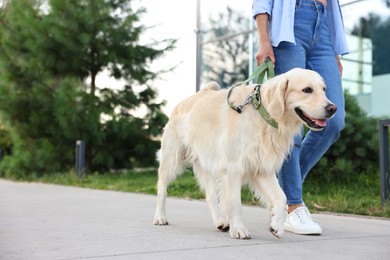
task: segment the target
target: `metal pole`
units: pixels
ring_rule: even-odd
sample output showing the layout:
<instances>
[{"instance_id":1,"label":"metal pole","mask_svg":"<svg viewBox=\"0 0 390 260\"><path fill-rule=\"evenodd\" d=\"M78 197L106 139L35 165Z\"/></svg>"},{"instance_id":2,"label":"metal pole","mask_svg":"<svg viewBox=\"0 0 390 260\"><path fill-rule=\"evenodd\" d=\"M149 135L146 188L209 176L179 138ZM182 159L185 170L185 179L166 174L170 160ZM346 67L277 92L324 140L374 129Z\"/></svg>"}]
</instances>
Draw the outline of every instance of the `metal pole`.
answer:
<instances>
[{"instance_id":1,"label":"metal pole","mask_svg":"<svg viewBox=\"0 0 390 260\"><path fill-rule=\"evenodd\" d=\"M343 4L340 5L341 7L349 5L358 3L363 1L367 1L365 0L357 0L353 1Z\"/></svg>"},{"instance_id":2,"label":"metal pole","mask_svg":"<svg viewBox=\"0 0 390 260\"><path fill-rule=\"evenodd\" d=\"M362 20L360 20L360 23L358 35L358 60L363 60L363 52L362 50L363 46L362 27ZM358 67L358 94L363 94L363 83L362 85L363 77L363 67L362 63L357 63Z\"/></svg>"},{"instance_id":3,"label":"metal pole","mask_svg":"<svg viewBox=\"0 0 390 260\"><path fill-rule=\"evenodd\" d=\"M380 169L380 185L381 203L384 205L389 198L390 183L389 180L389 151L388 132L388 128L390 125L390 119L386 119L384 120L379 120L379 131L380 137L379 135Z\"/></svg>"},{"instance_id":4,"label":"metal pole","mask_svg":"<svg viewBox=\"0 0 390 260\"><path fill-rule=\"evenodd\" d=\"M253 34L254 28L254 23L252 19L249 19L249 29L253 32L249 34L249 41L248 39L249 45L249 58L248 75L247 74L248 78L254 70L255 66L254 61L255 56L254 49L254 38ZM251 81L250 83L252 83Z\"/></svg>"},{"instance_id":5,"label":"metal pole","mask_svg":"<svg viewBox=\"0 0 390 260\"><path fill-rule=\"evenodd\" d=\"M196 27L195 31L196 35L196 92L198 92L200 88L201 68L201 55L202 42L201 27L200 0L197 0L197 6L196 11L197 9L196 20Z\"/></svg>"},{"instance_id":6,"label":"metal pole","mask_svg":"<svg viewBox=\"0 0 390 260\"><path fill-rule=\"evenodd\" d=\"M76 143L76 151L75 166L78 177L82 177L84 176L85 164L85 141L83 140L77 140Z\"/></svg>"}]
</instances>

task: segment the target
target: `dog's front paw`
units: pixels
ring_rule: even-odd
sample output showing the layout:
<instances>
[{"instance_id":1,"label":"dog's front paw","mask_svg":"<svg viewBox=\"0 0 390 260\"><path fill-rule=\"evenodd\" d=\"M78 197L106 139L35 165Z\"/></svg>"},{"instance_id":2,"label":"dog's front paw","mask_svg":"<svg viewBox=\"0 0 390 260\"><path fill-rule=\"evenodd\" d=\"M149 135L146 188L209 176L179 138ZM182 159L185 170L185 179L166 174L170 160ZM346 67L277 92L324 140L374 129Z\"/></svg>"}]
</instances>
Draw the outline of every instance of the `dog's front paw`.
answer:
<instances>
[{"instance_id":1,"label":"dog's front paw","mask_svg":"<svg viewBox=\"0 0 390 260\"><path fill-rule=\"evenodd\" d=\"M283 235L284 231L283 227L281 227L277 229L275 229L271 226L270 225L269 230L271 233L273 235L278 238L279 238Z\"/></svg>"},{"instance_id":2,"label":"dog's front paw","mask_svg":"<svg viewBox=\"0 0 390 260\"><path fill-rule=\"evenodd\" d=\"M162 215L157 215L157 213L154 219L154 225L168 225L167 217Z\"/></svg>"},{"instance_id":3,"label":"dog's front paw","mask_svg":"<svg viewBox=\"0 0 390 260\"><path fill-rule=\"evenodd\" d=\"M230 235L232 238L241 239L251 239L251 235L247 229L243 226L239 227L236 227L230 226Z\"/></svg>"},{"instance_id":4,"label":"dog's front paw","mask_svg":"<svg viewBox=\"0 0 390 260\"><path fill-rule=\"evenodd\" d=\"M278 213L271 216L271 220L269 230L273 235L279 238L283 235L284 231L284 224L286 216L286 213L283 208L285 207L280 207L281 209Z\"/></svg>"}]
</instances>

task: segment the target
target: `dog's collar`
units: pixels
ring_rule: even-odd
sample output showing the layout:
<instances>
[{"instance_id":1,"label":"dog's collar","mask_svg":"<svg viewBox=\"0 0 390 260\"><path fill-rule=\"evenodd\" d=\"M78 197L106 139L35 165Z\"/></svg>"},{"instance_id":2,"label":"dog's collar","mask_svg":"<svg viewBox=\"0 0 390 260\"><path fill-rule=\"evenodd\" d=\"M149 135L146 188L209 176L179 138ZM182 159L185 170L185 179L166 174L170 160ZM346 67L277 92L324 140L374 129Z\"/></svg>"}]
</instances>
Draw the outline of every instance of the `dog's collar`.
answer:
<instances>
[{"instance_id":1,"label":"dog's collar","mask_svg":"<svg viewBox=\"0 0 390 260\"><path fill-rule=\"evenodd\" d=\"M254 93L252 97L252 103L256 109L267 123L273 127L277 129L278 128L278 124L272 117L268 112L263 105L261 101L261 97L260 92L261 85L259 84L260 85L256 85L254 89Z\"/></svg>"}]
</instances>

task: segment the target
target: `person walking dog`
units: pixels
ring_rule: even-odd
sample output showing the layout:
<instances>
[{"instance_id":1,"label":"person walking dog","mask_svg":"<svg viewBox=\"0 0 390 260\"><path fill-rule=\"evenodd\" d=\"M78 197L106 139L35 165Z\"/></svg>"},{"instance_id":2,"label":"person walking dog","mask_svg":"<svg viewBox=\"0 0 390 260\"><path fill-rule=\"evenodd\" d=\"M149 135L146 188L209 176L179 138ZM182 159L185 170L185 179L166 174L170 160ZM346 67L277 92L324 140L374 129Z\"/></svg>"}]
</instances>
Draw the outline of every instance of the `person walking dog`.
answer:
<instances>
[{"instance_id":1,"label":"person walking dog","mask_svg":"<svg viewBox=\"0 0 390 260\"><path fill-rule=\"evenodd\" d=\"M322 230L320 226L312 217L302 198L302 186L305 178L309 172L335 141L339 138L340 132L344 127L345 121L344 99L341 78L343 68L339 56L349 52L345 36L342 14L338 0L293 0L289 1L277 0L253 0L252 13L257 25L259 44L256 60L259 65L269 56L274 65L276 75L286 72L294 68L302 68L314 70L322 76L326 85L326 95L337 107L337 112L333 118L328 120L326 128L322 131L309 131L304 138L303 133L295 137L294 144L290 155L285 161L281 170L278 174L280 184L287 198L287 218L284 226L285 230L298 234L321 234Z\"/></svg>"}]
</instances>

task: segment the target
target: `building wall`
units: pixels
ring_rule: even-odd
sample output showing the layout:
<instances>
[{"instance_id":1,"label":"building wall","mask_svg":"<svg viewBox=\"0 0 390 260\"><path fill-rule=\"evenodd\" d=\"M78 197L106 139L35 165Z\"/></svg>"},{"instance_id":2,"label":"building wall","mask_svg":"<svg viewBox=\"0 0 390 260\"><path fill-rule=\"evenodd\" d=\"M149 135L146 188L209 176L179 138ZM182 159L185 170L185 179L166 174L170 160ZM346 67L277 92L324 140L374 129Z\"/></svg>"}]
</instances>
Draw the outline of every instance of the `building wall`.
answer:
<instances>
[{"instance_id":1,"label":"building wall","mask_svg":"<svg viewBox=\"0 0 390 260\"><path fill-rule=\"evenodd\" d=\"M353 95L356 99L360 107L363 111L367 113L367 115L371 115L372 107L372 102L371 104L372 98L371 92L370 94L361 94Z\"/></svg>"},{"instance_id":2,"label":"building wall","mask_svg":"<svg viewBox=\"0 0 390 260\"><path fill-rule=\"evenodd\" d=\"M372 44L371 39L356 37L358 36L347 35L347 39L350 50L350 53L342 58L342 62L344 69L342 78L343 82L343 88L355 97L359 105L369 116L380 117L386 117L390 118L390 74L374 76L372 76Z\"/></svg>"},{"instance_id":3,"label":"building wall","mask_svg":"<svg viewBox=\"0 0 390 260\"><path fill-rule=\"evenodd\" d=\"M343 84L343 88L349 92L350 94L358 96L358 95L371 93L372 73L372 43L371 39L366 38L362 38L352 35L346 35L346 37L350 51L348 55L346 55L341 58L343 66L343 74L342 78Z\"/></svg>"},{"instance_id":4,"label":"building wall","mask_svg":"<svg viewBox=\"0 0 390 260\"><path fill-rule=\"evenodd\" d=\"M371 105L371 111L368 115L372 116L385 117L390 118L390 74L386 74L382 75L374 76L372 82Z\"/></svg>"}]
</instances>

